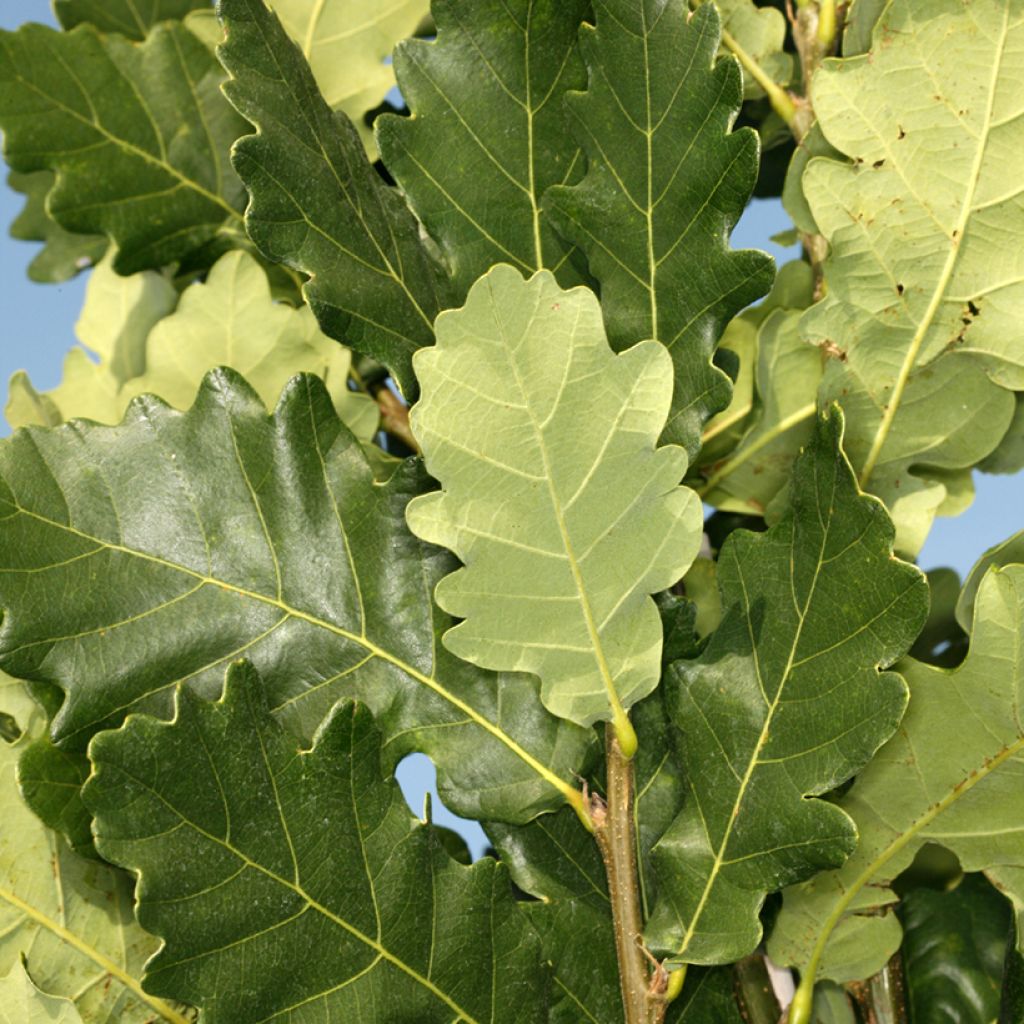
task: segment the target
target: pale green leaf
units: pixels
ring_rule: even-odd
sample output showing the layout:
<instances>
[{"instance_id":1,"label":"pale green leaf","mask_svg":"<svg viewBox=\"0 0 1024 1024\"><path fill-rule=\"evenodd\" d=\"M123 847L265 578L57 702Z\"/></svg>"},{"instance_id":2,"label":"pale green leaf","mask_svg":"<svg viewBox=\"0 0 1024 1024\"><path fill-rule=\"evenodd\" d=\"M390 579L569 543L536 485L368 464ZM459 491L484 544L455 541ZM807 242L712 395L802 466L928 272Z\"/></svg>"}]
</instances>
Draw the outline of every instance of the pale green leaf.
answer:
<instances>
[{"instance_id":1,"label":"pale green leaf","mask_svg":"<svg viewBox=\"0 0 1024 1024\"><path fill-rule=\"evenodd\" d=\"M273 8L285 29L301 50L328 105L345 113L358 128L370 157L377 156L373 132L365 122L364 115L381 104L387 94L395 85L395 68L384 60L391 55L396 43L412 35L430 12L430 0L283 0L275 0Z\"/></svg>"},{"instance_id":2,"label":"pale green leaf","mask_svg":"<svg viewBox=\"0 0 1024 1024\"><path fill-rule=\"evenodd\" d=\"M1012 474L1024 470L1024 393L1016 392L1014 413L1009 427L998 447L979 463L978 468L987 473L998 474Z\"/></svg>"},{"instance_id":3,"label":"pale green leaf","mask_svg":"<svg viewBox=\"0 0 1024 1024\"><path fill-rule=\"evenodd\" d=\"M0 124L5 134L5 157L18 172L54 171L57 179L47 199L47 212L67 231L107 235L118 248L115 269L126 274L186 259L200 261L210 250L240 242L244 237L241 209L245 193L227 158L228 149L246 127L219 92L223 73L209 49L178 23L166 23L155 28L141 45L117 35L103 36L87 24L65 34L31 23L14 33L0 32Z\"/></svg>"},{"instance_id":4,"label":"pale green leaf","mask_svg":"<svg viewBox=\"0 0 1024 1024\"><path fill-rule=\"evenodd\" d=\"M413 819L382 755L382 739L367 708L349 703L338 707L319 731L313 748L304 754L272 718L260 679L244 662L229 669L223 700L215 704L180 689L173 724L136 716L119 731L103 733L90 747L95 769L84 795L96 816L97 843L104 856L139 873L139 919L165 943L146 969L146 990L199 1005L205 1024L285 1020L436 1024L543 1024L547 979L539 964L538 945L512 894L506 869L487 858L468 868L452 860L430 829Z\"/></svg>"},{"instance_id":5,"label":"pale green leaf","mask_svg":"<svg viewBox=\"0 0 1024 1024\"><path fill-rule=\"evenodd\" d=\"M18 962L0 982L0 1024L83 1024L82 1019L75 1006L70 1000L45 994L34 985L23 964Z\"/></svg>"},{"instance_id":6,"label":"pale green leaf","mask_svg":"<svg viewBox=\"0 0 1024 1024\"><path fill-rule=\"evenodd\" d=\"M574 129L588 157L588 171L579 185L549 189L544 204L559 231L582 248L601 287L602 306L611 343L618 351L644 339L658 339L670 350L675 370L675 390L664 440L685 445L692 457L698 451L703 422L728 404L730 382L711 362L714 347L728 320L770 287L772 261L762 252L729 250L726 239L748 200L757 174L757 137L751 129L730 132L743 93L739 68L733 58L714 63L719 41L719 19L713 4L704 5L690 18L685 0L597 0L596 27L583 27L580 45L591 76L587 92L566 98Z\"/></svg>"},{"instance_id":7,"label":"pale green leaf","mask_svg":"<svg viewBox=\"0 0 1024 1024\"><path fill-rule=\"evenodd\" d=\"M165 20L182 20L191 10L209 9L211 0L54 0L54 9L60 23L68 31L83 23L90 23L102 32L119 33L133 40L143 40L154 25Z\"/></svg>"},{"instance_id":8,"label":"pale green leaf","mask_svg":"<svg viewBox=\"0 0 1024 1024\"><path fill-rule=\"evenodd\" d=\"M121 420L131 399L143 393L154 393L177 409L189 407L206 372L218 366L228 366L242 373L270 410L275 405L287 380L299 372L311 372L323 378L339 416L362 441L370 441L378 428L377 406L368 396L350 391L347 385L352 353L322 333L308 307L295 308L273 301L266 274L254 258L239 250L224 255L211 269L205 282L192 284L180 297L165 278L149 271L123 278L105 264L97 267L90 280L77 332L82 345L100 359L98 363L76 348L65 359L64 378L57 388L40 396L23 372L12 379L7 415L12 428L32 424L50 427L77 417L113 425Z\"/></svg>"},{"instance_id":9,"label":"pale green leaf","mask_svg":"<svg viewBox=\"0 0 1024 1024\"><path fill-rule=\"evenodd\" d=\"M782 12L772 6L759 6L752 0L714 0L722 19L722 30L730 35L777 85L787 85L792 78L794 65L793 55L784 51L788 25ZM764 89L743 69L743 99L754 99L764 97ZM719 52L724 56L730 55L732 50L723 45Z\"/></svg>"},{"instance_id":10,"label":"pale green leaf","mask_svg":"<svg viewBox=\"0 0 1024 1024\"><path fill-rule=\"evenodd\" d=\"M979 588L990 566L1002 567L1017 563L1024 563L1024 531L1019 531L1010 537L986 550L967 576L956 602L955 615L958 623L963 630L970 631L975 615L975 602Z\"/></svg>"},{"instance_id":11,"label":"pale green leaf","mask_svg":"<svg viewBox=\"0 0 1024 1024\"><path fill-rule=\"evenodd\" d=\"M900 664L912 692L909 707L898 733L882 748L838 805L855 820L860 838L856 852L840 870L827 872L786 892L782 911L768 945L775 962L799 965L807 975L843 980L863 978L877 971L900 944L901 930L896 916L885 909L897 900L890 884L925 843L938 843L955 854L965 870L1015 870L1017 884L1024 880L1024 844L1020 823L1020 794L1024 776L1024 729L1020 713L1024 670L1019 647L1024 620L1024 566L990 569L978 590L969 652L961 666L951 671L908 660Z\"/></svg>"},{"instance_id":12,"label":"pale green leaf","mask_svg":"<svg viewBox=\"0 0 1024 1024\"><path fill-rule=\"evenodd\" d=\"M794 458L813 433L813 421L821 375L821 353L798 336L797 328L801 310L775 309L763 322L757 336L757 365L755 376L758 407L748 431L728 457L705 468L708 478L701 489L702 497L710 504L725 510L762 515L790 480Z\"/></svg>"},{"instance_id":13,"label":"pale green leaf","mask_svg":"<svg viewBox=\"0 0 1024 1024\"><path fill-rule=\"evenodd\" d=\"M921 549L936 515L955 513L971 499L970 467L981 461L999 442L1009 427L1015 406L1013 392L993 384L984 369L969 354L953 351L910 377L900 400L900 417L879 448L867 488L885 502L897 527L896 549L911 558ZM885 410L879 404L887 395L875 392L870 382L841 359L829 359L819 393L819 401L839 400L849 418L844 445L854 467L866 466Z\"/></svg>"},{"instance_id":14,"label":"pale green leaf","mask_svg":"<svg viewBox=\"0 0 1024 1024\"><path fill-rule=\"evenodd\" d=\"M239 250L223 256L209 273L205 283L194 284L183 293L175 313L154 326L146 344L145 373L127 382L121 393L119 419L131 397L151 391L176 408L184 409L192 402L204 375L216 366L228 366L238 371L260 396L269 410L275 406L287 381L298 372L309 372L323 379L339 417L361 440L369 441L379 428L377 405L368 395L355 393L347 388L352 353L322 333L308 305L297 309L273 301L266 275L254 258Z\"/></svg>"},{"instance_id":15,"label":"pale green leaf","mask_svg":"<svg viewBox=\"0 0 1024 1024\"><path fill-rule=\"evenodd\" d=\"M462 621L445 635L444 643L453 653L485 668L532 672L540 677L542 699L551 712L582 724L611 719L622 728L626 709L658 686L662 627L651 594L676 583L696 556L702 535L700 504L693 491L676 485L686 472L686 452L674 446L656 447L672 399L671 361L656 342L642 343L617 356L609 349L597 299L585 288L562 291L548 270L525 281L513 267L499 264L474 285L463 308L437 318L437 345L418 354L414 363L424 394L411 413L411 427L442 490L419 498L408 508L409 525L418 536L456 552L464 566L437 586L437 603Z\"/></svg>"},{"instance_id":16,"label":"pale green leaf","mask_svg":"<svg viewBox=\"0 0 1024 1024\"><path fill-rule=\"evenodd\" d=\"M460 295L494 263L507 262L527 273L548 267L564 286L581 282L579 271L570 263L573 247L556 234L540 201L551 185L575 183L582 175L585 158L566 127L563 107L566 90L584 88L587 76L577 48L577 34L589 6L586 0L566 0L545 6L529 0L434 0L437 41L408 41L396 49L395 70L412 118L382 117L375 126L384 162L444 254Z\"/></svg>"},{"instance_id":17,"label":"pale green leaf","mask_svg":"<svg viewBox=\"0 0 1024 1024\"><path fill-rule=\"evenodd\" d=\"M338 419L329 396L317 377L293 377L271 418L259 397L229 370L209 374L192 409L180 414L151 396L135 400L119 428L78 421L56 429L26 428L0 444L0 604L6 609L0 631L1 659L14 676L50 682L67 694L53 725L53 741L64 750L82 751L96 730L118 725L129 710L169 714L175 685L182 680L204 695L220 693L225 663L244 654L264 676L275 712L293 733L309 739L328 710L343 696L358 697L378 715L394 760L412 750L424 751L439 765L442 797L459 814L521 820L578 796L567 780L580 768L590 736L546 714L528 677L487 674L452 657L436 639L451 622L431 606L433 583L452 569L448 555L421 545L405 528L407 500L428 485L416 462L404 462L385 485L377 485L358 442Z\"/></svg>"},{"instance_id":18,"label":"pale green leaf","mask_svg":"<svg viewBox=\"0 0 1024 1024\"><path fill-rule=\"evenodd\" d=\"M76 334L83 348L72 349L65 358L62 382L54 389L42 394L37 392L24 372L18 371L11 380L5 417L13 428L31 424L53 426L73 417L81 417L109 423L117 422L123 414L128 398L122 399L118 395L125 382L141 373L145 367L147 338L153 326L175 308L179 297L172 284L160 273L145 271L126 277L119 275L113 268L114 256L108 256L90 274L84 305L76 327Z\"/></svg>"},{"instance_id":19,"label":"pale green leaf","mask_svg":"<svg viewBox=\"0 0 1024 1024\"><path fill-rule=\"evenodd\" d=\"M961 471L985 457L1005 435L1014 403L1004 388L1024 388L1019 308L1024 299L1024 249L1014 241L1024 230L1024 193L1018 183L1019 154L1024 150L1024 106L1019 55L1024 44L1024 9L1017 0L907 0L889 5L875 26L871 54L823 64L813 81L814 106L824 138L850 160L812 158L803 176L803 188L816 224L831 246L824 268L828 295L801 320L802 336L842 356L826 372L825 397L838 397L847 413L849 453L863 485L885 499L901 528L900 549L916 551L934 509L946 498L941 479L929 480L927 467ZM907 471L920 466L916 481Z\"/></svg>"},{"instance_id":20,"label":"pale green leaf","mask_svg":"<svg viewBox=\"0 0 1024 1024\"><path fill-rule=\"evenodd\" d=\"M54 174L47 170L23 173L12 172L7 179L10 188L25 195L26 201L22 211L11 224L10 233L13 238L24 241L43 242L44 246L33 258L28 267L28 275L31 280L41 283L59 283L67 280L99 261L107 249L107 240L104 236L74 234L63 229L45 210L45 201L54 183Z\"/></svg>"},{"instance_id":21,"label":"pale green leaf","mask_svg":"<svg viewBox=\"0 0 1024 1024\"><path fill-rule=\"evenodd\" d=\"M5 677L0 678L0 705L23 731L16 743L0 742L0 878L0 972L11 972L25 957L30 977L45 991L57 997L72 998L85 1024L114 1021L120 1024L148 1024L154 1020L184 1024L189 1018L141 989L142 966L159 945L134 921L132 890L128 879L114 868L76 856L28 810L20 798L15 774L20 755L45 729L45 718L20 684ZM23 1024L33 1018L15 1015L11 1023ZM0 1015L11 1006L6 997L0 1000Z\"/></svg>"},{"instance_id":22,"label":"pale green leaf","mask_svg":"<svg viewBox=\"0 0 1024 1024\"><path fill-rule=\"evenodd\" d=\"M311 276L304 292L325 333L386 365L410 400L417 391L410 360L416 350L433 342L433 319L449 303L448 282L420 236L420 227L398 194L389 188L367 159L355 128L344 114L334 112L320 94L309 65L262 0L221 0L219 11L226 28L226 41L217 52L232 77L224 88L229 100L258 129L235 145L232 158L252 197L245 219L248 232L265 256Z\"/></svg>"},{"instance_id":23,"label":"pale green leaf","mask_svg":"<svg viewBox=\"0 0 1024 1024\"><path fill-rule=\"evenodd\" d=\"M855 846L856 832L849 816L819 797L860 770L895 729L905 706L906 688L898 674L881 671L907 650L924 622L928 590L920 571L892 557L892 525L879 501L859 494L849 465L841 451L841 417L837 411L825 418L792 472L791 506L779 523L763 534L735 531L723 547L717 566L725 617L698 659L673 663L667 673L665 698L690 789L684 808L653 853L660 894L646 933L651 947L683 962L712 963L734 961L755 949L762 935L758 914L767 892L843 861Z\"/></svg>"}]
</instances>

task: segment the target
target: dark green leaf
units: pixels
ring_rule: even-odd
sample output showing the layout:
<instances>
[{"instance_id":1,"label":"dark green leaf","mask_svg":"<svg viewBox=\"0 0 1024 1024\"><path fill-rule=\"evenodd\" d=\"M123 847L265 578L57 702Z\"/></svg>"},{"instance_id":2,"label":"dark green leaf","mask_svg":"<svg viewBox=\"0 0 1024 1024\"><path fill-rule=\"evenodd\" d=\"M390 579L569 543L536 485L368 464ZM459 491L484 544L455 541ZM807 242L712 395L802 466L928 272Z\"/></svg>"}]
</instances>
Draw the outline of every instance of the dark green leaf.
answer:
<instances>
[{"instance_id":1,"label":"dark green leaf","mask_svg":"<svg viewBox=\"0 0 1024 1024\"><path fill-rule=\"evenodd\" d=\"M958 1024L990 1024L998 1014L1004 960L1011 923L1011 912L1007 902L982 875L967 875L952 892L923 889L914 890L902 901L900 913L904 931L902 950L911 1019L922 1024L932 1021L949 1021Z\"/></svg>"},{"instance_id":2,"label":"dark green leaf","mask_svg":"<svg viewBox=\"0 0 1024 1024\"><path fill-rule=\"evenodd\" d=\"M325 333L384 363L391 371L410 400L417 392L410 359L416 350L433 342L433 320L439 311L451 305L447 281L421 239L418 224L399 196L387 187L367 159L356 129L344 114L332 110L321 95L306 60L262 0L222 0L219 8L228 36L218 52L231 77L224 90L231 102L259 131L240 140L233 150L233 163L252 195L245 222L250 236L267 258L311 275L304 292Z\"/></svg>"},{"instance_id":3,"label":"dark green leaf","mask_svg":"<svg viewBox=\"0 0 1024 1024\"><path fill-rule=\"evenodd\" d=\"M245 192L227 160L228 149L246 127L219 93L223 73L207 47L181 25L172 23L158 26L141 45L115 35L103 37L87 24L66 35L32 23L14 33L0 32L0 124L6 136L5 154L12 169L23 173L52 170L57 176L46 205L49 213L66 231L108 236L118 248L115 269L125 274L194 257L197 251L234 244L244 237L241 210Z\"/></svg>"},{"instance_id":4,"label":"dark green leaf","mask_svg":"<svg viewBox=\"0 0 1024 1024\"><path fill-rule=\"evenodd\" d=\"M129 710L169 714L174 686L180 680L207 696L220 693L224 664L244 653L265 677L272 707L294 733L309 739L332 704L347 693L361 698L379 715L393 759L418 749L436 759L445 801L461 814L523 820L576 794L566 781L581 765L590 734L549 717L539 703L535 682L522 675L489 675L454 658L436 639L451 623L431 606L433 584L452 569L449 557L411 537L403 521L406 502L427 485L423 471L410 460L380 487L356 439L339 421L327 391L316 378L294 378L273 417L236 374L222 370L208 376L193 408L182 415L152 397L135 400L122 426L109 428L78 421L55 429L25 428L0 446L0 599L5 609L0 641L3 662L16 677L49 680L67 693L54 724L53 739L63 749L82 750L96 730L118 725Z\"/></svg>"},{"instance_id":5,"label":"dark green leaf","mask_svg":"<svg viewBox=\"0 0 1024 1024\"><path fill-rule=\"evenodd\" d=\"M278 1019L431 1024L540 1024L544 1019L545 972L540 970L538 946L513 898L505 868L486 858L469 868L452 861L438 840L411 816L382 756L382 739L365 707L340 705L323 726L311 751L297 755L295 742L272 720L261 680L248 664L230 668L222 701L212 704L180 688L173 724L141 716L95 740L90 751L96 768L84 795L96 815L97 845L105 857L139 873L138 915L145 928L164 939L163 949L147 964L146 990L198 1005L207 1024L247 1024Z\"/></svg>"},{"instance_id":6,"label":"dark green leaf","mask_svg":"<svg viewBox=\"0 0 1024 1024\"><path fill-rule=\"evenodd\" d=\"M65 281L99 261L107 250L108 242L104 236L74 234L65 230L50 217L45 208L45 200L54 183L54 174L48 169L24 174L13 172L9 175L8 184L12 189L25 195L26 202L21 212L11 225L10 234L14 239L46 243L29 264L28 275L31 280L43 283L57 283Z\"/></svg>"},{"instance_id":7,"label":"dark green leaf","mask_svg":"<svg viewBox=\"0 0 1024 1024\"><path fill-rule=\"evenodd\" d=\"M580 272L571 264L572 248L555 233L541 207L541 196L550 185L574 183L581 177L585 158L564 124L563 101L566 90L583 88L587 78L577 48L577 32L589 5L586 0L561 0L556 4L539 4L531 0L435 0L431 7L437 28L437 41L408 40L397 47L394 62L399 85L413 117L380 117L375 126L383 159L444 254L460 295L496 262L509 262L525 274L544 268L554 271L563 287L580 282Z\"/></svg>"},{"instance_id":8,"label":"dark green leaf","mask_svg":"<svg viewBox=\"0 0 1024 1024\"><path fill-rule=\"evenodd\" d=\"M718 12L708 3L689 18L685 0L597 0L595 28L584 27L580 45L591 75L588 91L567 99L575 130L589 160L587 174L579 186L550 188L544 203L557 228L587 254L591 271L601 284L604 314L612 345L619 350L653 337L669 347L675 367L675 394L664 439L685 445L692 457L697 452L703 422L728 403L729 379L710 363L714 347L728 320L769 288L772 262L763 252L728 250L726 239L749 198L757 174L758 142L752 130L728 131L741 103L742 84L738 64L730 59L714 64L720 34Z\"/></svg>"},{"instance_id":9,"label":"dark green leaf","mask_svg":"<svg viewBox=\"0 0 1024 1024\"><path fill-rule=\"evenodd\" d=\"M54 9L58 19L65 29L69 30L84 22L92 24L102 32L115 32L136 40L143 40L153 26L163 20L181 20L191 11L211 7L211 0L55 0Z\"/></svg>"},{"instance_id":10,"label":"dark green leaf","mask_svg":"<svg viewBox=\"0 0 1024 1024\"><path fill-rule=\"evenodd\" d=\"M927 589L921 572L892 557L893 528L880 502L860 494L841 448L842 417L835 411L819 421L816 435L794 467L790 511L766 534L733 533L717 562L725 615L699 659L670 666L665 683L667 704L691 790L683 810L654 851L660 895L647 932L651 946L685 962L729 962L752 951L760 939L758 912L767 892L843 860L855 846L856 833L849 818L831 804L817 798L858 771L896 728L905 706L907 688L897 674L878 671L907 651L927 612Z\"/></svg>"}]
</instances>

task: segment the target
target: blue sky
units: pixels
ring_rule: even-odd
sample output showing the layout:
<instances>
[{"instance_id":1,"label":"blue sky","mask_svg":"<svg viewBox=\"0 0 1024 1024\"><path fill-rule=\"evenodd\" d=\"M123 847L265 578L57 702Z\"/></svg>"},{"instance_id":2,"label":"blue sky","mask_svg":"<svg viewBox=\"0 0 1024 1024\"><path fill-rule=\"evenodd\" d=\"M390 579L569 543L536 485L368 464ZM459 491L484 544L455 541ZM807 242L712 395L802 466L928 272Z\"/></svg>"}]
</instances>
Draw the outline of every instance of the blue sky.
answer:
<instances>
[{"instance_id":1,"label":"blue sky","mask_svg":"<svg viewBox=\"0 0 1024 1024\"><path fill-rule=\"evenodd\" d=\"M0 297L3 303L4 327L0 342L0 380L6 381L16 369L27 369L37 389L47 389L58 384L63 354L75 343L73 328L83 301L85 275L61 285L39 285L29 281L25 271L38 246L9 239L5 229L0 241ZM919 560L922 567L953 566L963 577L983 551L1024 526L1024 477L991 476L975 473L977 498L969 510L957 518L938 520ZM768 242L770 236L790 226L777 201L760 201L752 205L732 236L737 247L762 247L783 260L793 255ZM416 754L400 766L399 777L413 810L420 814L423 806L423 792L432 787L433 767L427 759ZM29 19L55 25L47 0L19 0L0 9L0 28L12 29ZM8 226L21 208L22 198L4 186L0 191L0 222ZM433 815L438 824L454 823L436 800ZM479 854L484 839L478 828L469 835L475 854Z\"/></svg>"}]
</instances>

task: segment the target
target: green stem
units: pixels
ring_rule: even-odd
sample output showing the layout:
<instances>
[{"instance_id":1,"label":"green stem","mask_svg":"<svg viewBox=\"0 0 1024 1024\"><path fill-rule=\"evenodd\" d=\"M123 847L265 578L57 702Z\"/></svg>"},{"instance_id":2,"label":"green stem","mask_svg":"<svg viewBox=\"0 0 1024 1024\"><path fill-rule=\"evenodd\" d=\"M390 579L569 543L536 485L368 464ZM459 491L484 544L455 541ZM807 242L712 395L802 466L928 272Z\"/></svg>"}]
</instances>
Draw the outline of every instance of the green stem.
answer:
<instances>
[{"instance_id":1,"label":"green stem","mask_svg":"<svg viewBox=\"0 0 1024 1024\"><path fill-rule=\"evenodd\" d=\"M723 43L737 58L750 77L763 89L772 107L791 130L797 116L797 107L787 91L775 82L756 61L729 32L723 29L721 34Z\"/></svg>"}]
</instances>

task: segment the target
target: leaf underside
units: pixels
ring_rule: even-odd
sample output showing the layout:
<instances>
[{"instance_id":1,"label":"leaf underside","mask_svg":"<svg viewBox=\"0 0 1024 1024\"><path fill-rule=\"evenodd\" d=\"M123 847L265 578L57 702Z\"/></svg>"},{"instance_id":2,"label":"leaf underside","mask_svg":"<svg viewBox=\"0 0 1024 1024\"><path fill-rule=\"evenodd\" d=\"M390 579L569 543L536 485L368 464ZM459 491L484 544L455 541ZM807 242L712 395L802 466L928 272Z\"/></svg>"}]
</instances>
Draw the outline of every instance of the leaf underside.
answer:
<instances>
[{"instance_id":1,"label":"leaf underside","mask_svg":"<svg viewBox=\"0 0 1024 1024\"><path fill-rule=\"evenodd\" d=\"M789 890L768 947L775 962L805 966L820 955L819 975L839 981L867 977L879 969L900 943L900 926L895 914L884 912L897 898L888 885L926 842L938 843L955 854L966 871L993 870L1002 886L1019 903L1024 897L1024 842L1021 837L1019 796L1024 779L1024 721L1021 714L1024 667L1018 647L1024 620L1024 566L990 569L977 594L969 652L960 667L949 671L907 659L899 665L910 686L911 704L897 734L884 746L838 804L855 822L861 839L855 853L844 866Z\"/></svg>"},{"instance_id":2,"label":"leaf underside","mask_svg":"<svg viewBox=\"0 0 1024 1024\"><path fill-rule=\"evenodd\" d=\"M443 637L446 646L460 657L488 668L530 672L540 676L542 699L553 713L584 725L613 718L658 686L662 629L652 594L677 582L697 553L701 534L700 505L693 491L677 486L687 467L683 449L656 446L671 399L670 361L661 345L647 341L618 356L608 347L597 299L585 287L563 292L547 270L525 281L513 267L499 264L473 286L464 307L437 319L437 346L419 353L414 364L424 392L410 419L430 471L443 488L410 504L408 520L416 535L454 551L465 566L439 583L436 597L442 608L463 620Z\"/></svg>"},{"instance_id":3,"label":"leaf underside","mask_svg":"<svg viewBox=\"0 0 1024 1024\"><path fill-rule=\"evenodd\" d=\"M45 726L44 716L18 682L0 678L0 706L23 730L16 743L0 742L0 810L4 827L0 831L0 974L8 972L24 958L32 981L52 996L71 998L85 1022L114 1021L125 1024L149 1024L155 1020L183 1024L185 1019L161 1001L145 995L140 987L143 965L159 944L135 923L130 881L115 868L76 856L32 814L19 796L16 772L23 751L39 739ZM9 1024L24 1024L32 1018L13 1015ZM0 1004L0 1012L13 1010L6 1000Z\"/></svg>"},{"instance_id":4,"label":"leaf underside","mask_svg":"<svg viewBox=\"0 0 1024 1024\"><path fill-rule=\"evenodd\" d=\"M900 549L915 553L946 494L943 475L928 472L930 468L962 474L996 447L1009 425L1014 403L1008 389L1024 389L1018 309L1024 297L1024 255L1016 241L1024 230L1024 193L1019 186L1019 154L1024 148L1024 94L1020 86L1019 53L1024 43L1024 10L1017 0L987 0L965 5L956 0L911 0L888 6L874 29L871 55L825 64L814 78L814 105L824 137L848 160L812 158L803 176L803 189L818 227L831 246L824 267L828 295L800 322L803 337L842 356L828 361L822 396L839 400L847 414L847 451L862 480L893 509L901 533ZM914 102L893 104L892 96L918 97Z\"/></svg>"},{"instance_id":5,"label":"leaf underside","mask_svg":"<svg viewBox=\"0 0 1024 1024\"><path fill-rule=\"evenodd\" d=\"M860 494L841 449L842 417L837 410L820 420L815 436L794 467L790 510L765 534L734 532L722 549L717 568L725 616L699 658L670 665L664 684L670 721L674 724L690 790L680 815L653 851L660 895L647 931L647 943L683 962L712 963L734 961L754 950L760 938L759 910L767 892L843 861L853 849L857 835L847 815L819 797L861 769L897 726L905 705L907 688L897 674L881 671L909 648L925 619L929 592L922 573L892 557L893 528L879 501Z\"/></svg>"}]
</instances>

